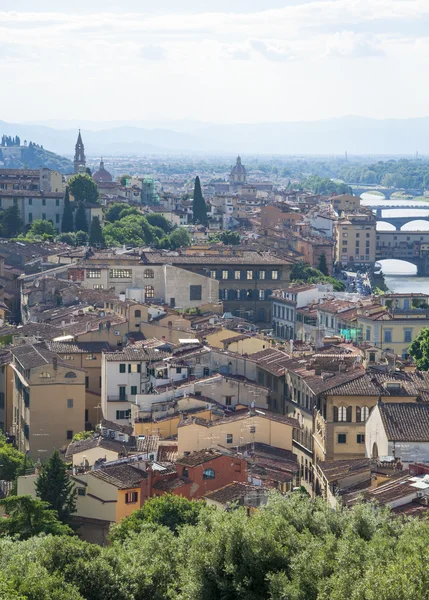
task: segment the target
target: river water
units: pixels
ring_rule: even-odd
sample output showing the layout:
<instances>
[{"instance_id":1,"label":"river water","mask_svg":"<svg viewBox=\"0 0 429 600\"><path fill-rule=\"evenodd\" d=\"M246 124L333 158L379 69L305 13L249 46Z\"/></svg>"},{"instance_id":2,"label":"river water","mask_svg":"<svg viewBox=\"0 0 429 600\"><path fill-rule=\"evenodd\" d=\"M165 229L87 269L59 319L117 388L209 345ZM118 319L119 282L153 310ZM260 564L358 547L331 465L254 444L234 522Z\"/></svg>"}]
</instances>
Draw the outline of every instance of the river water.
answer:
<instances>
[{"instance_id":1,"label":"river water","mask_svg":"<svg viewBox=\"0 0 429 600\"><path fill-rule=\"evenodd\" d=\"M416 277L417 267L404 261L391 259L380 261L385 278L386 284L390 291L398 293L405 293L410 292L419 293L429 293L429 277ZM429 216L429 203L422 200L397 200L393 199L387 200L377 195L366 193L362 195L362 205L369 206L375 202L379 205L385 204L390 206L396 202L402 206L410 206L410 209L395 209L384 211L383 217L424 216ZM429 231L429 222L425 221L414 221L404 226L404 230L413 231ZM395 230L393 226L387 223L379 222L377 225L377 230Z\"/></svg>"}]
</instances>

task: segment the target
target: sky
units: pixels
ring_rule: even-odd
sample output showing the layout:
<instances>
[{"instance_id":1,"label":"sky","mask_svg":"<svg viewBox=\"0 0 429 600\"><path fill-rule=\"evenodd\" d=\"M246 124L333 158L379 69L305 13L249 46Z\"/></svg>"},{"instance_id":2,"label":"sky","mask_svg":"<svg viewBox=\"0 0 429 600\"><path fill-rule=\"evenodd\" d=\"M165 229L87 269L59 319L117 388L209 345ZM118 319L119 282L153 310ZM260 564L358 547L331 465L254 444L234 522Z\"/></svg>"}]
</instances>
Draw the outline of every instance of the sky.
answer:
<instances>
[{"instance_id":1,"label":"sky","mask_svg":"<svg viewBox=\"0 0 429 600\"><path fill-rule=\"evenodd\" d=\"M286 121L308 121L351 115L379 118L409 118L429 115L426 91L429 54L429 0L232 0L88 0L69 3L49 0L0 0L0 119L11 122L45 121L50 119L108 121L126 120L155 121L194 120L221 123L248 123Z\"/></svg>"}]
</instances>

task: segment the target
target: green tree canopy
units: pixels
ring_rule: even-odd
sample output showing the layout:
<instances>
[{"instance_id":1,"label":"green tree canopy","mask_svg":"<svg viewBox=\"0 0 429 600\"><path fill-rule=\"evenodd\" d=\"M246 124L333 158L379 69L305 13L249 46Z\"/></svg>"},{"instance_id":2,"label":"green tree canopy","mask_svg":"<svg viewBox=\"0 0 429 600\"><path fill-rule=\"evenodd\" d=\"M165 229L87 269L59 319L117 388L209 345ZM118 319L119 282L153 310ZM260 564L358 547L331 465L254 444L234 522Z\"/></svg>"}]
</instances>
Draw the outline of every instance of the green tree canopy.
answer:
<instances>
[{"instance_id":1,"label":"green tree canopy","mask_svg":"<svg viewBox=\"0 0 429 600\"><path fill-rule=\"evenodd\" d=\"M176 248L189 246L191 244L191 240L189 235L185 228L177 228L172 231L169 237L169 241L171 249L176 249Z\"/></svg>"},{"instance_id":2,"label":"green tree canopy","mask_svg":"<svg viewBox=\"0 0 429 600\"><path fill-rule=\"evenodd\" d=\"M78 230L75 234L76 242L77 246L81 246L86 244L89 240L89 237L87 232L86 231Z\"/></svg>"},{"instance_id":3,"label":"green tree canopy","mask_svg":"<svg viewBox=\"0 0 429 600\"><path fill-rule=\"evenodd\" d=\"M142 215L135 207L131 207L124 203L115 203L109 207L105 214L105 221L109 223L113 223L125 217L133 214L136 215Z\"/></svg>"},{"instance_id":4,"label":"green tree canopy","mask_svg":"<svg viewBox=\"0 0 429 600\"><path fill-rule=\"evenodd\" d=\"M41 236L47 236L52 238L56 235L56 231L52 223L50 221L39 219L32 223L27 235L28 237Z\"/></svg>"},{"instance_id":5,"label":"green tree canopy","mask_svg":"<svg viewBox=\"0 0 429 600\"><path fill-rule=\"evenodd\" d=\"M124 186L125 188L127 179L131 179L131 175L127 174L124 174L118 177L118 179L119 183L123 186Z\"/></svg>"},{"instance_id":6,"label":"green tree canopy","mask_svg":"<svg viewBox=\"0 0 429 600\"><path fill-rule=\"evenodd\" d=\"M67 535L72 534L72 530L58 519L58 515L56 511L51 509L49 503L41 501L30 496L10 496L0 500L0 505L6 514L5 517L0 518L0 536L17 536L21 539L26 539L41 533L59 535Z\"/></svg>"},{"instance_id":7,"label":"green tree canopy","mask_svg":"<svg viewBox=\"0 0 429 600\"><path fill-rule=\"evenodd\" d=\"M104 246L104 241L103 232L101 226L100 221L98 216L94 216L92 219L89 236L89 242L91 246Z\"/></svg>"},{"instance_id":8,"label":"green tree canopy","mask_svg":"<svg viewBox=\"0 0 429 600\"><path fill-rule=\"evenodd\" d=\"M195 179L193 199L193 223L198 224L207 225L208 220L207 215L207 207L204 199L202 193L200 180L198 176Z\"/></svg>"},{"instance_id":9,"label":"green tree canopy","mask_svg":"<svg viewBox=\"0 0 429 600\"><path fill-rule=\"evenodd\" d=\"M98 186L91 176L86 173L84 174L77 174L71 177L68 182L69 192L77 203L85 202L90 203L98 203Z\"/></svg>"},{"instance_id":10,"label":"green tree canopy","mask_svg":"<svg viewBox=\"0 0 429 600\"><path fill-rule=\"evenodd\" d=\"M47 502L53 509L57 511L59 517L62 522L67 523L76 509L74 484L67 474L65 463L62 461L58 451L56 450L45 464L42 465L35 485L37 496L43 501Z\"/></svg>"},{"instance_id":11,"label":"green tree canopy","mask_svg":"<svg viewBox=\"0 0 429 600\"><path fill-rule=\"evenodd\" d=\"M64 203L64 207L61 224L61 232L66 233L74 231L74 227L73 212L71 206L69 194L69 189L67 185L65 192Z\"/></svg>"},{"instance_id":12,"label":"green tree canopy","mask_svg":"<svg viewBox=\"0 0 429 600\"><path fill-rule=\"evenodd\" d=\"M240 245L240 235L238 232L227 230L219 232L210 235L207 241L214 243L221 242L225 245Z\"/></svg>"},{"instance_id":13,"label":"green tree canopy","mask_svg":"<svg viewBox=\"0 0 429 600\"><path fill-rule=\"evenodd\" d=\"M68 244L72 246L76 246L77 245L76 238L76 234L72 232L67 232L69 233L62 233L57 237L57 241L62 242Z\"/></svg>"},{"instance_id":14,"label":"green tree canopy","mask_svg":"<svg viewBox=\"0 0 429 600\"><path fill-rule=\"evenodd\" d=\"M299 261L292 266L290 278L292 282L301 283L332 283L334 291L344 291L345 287L344 283L330 276L326 275L319 270L312 267L307 263L303 261Z\"/></svg>"},{"instance_id":15,"label":"green tree canopy","mask_svg":"<svg viewBox=\"0 0 429 600\"><path fill-rule=\"evenodd\" d=\"M409 348L409 352L417 366L418 370L427 371L429 370L429 328L426 328L421 331L411 344Z\"/></svg>"},{"instance_id":16,"label":"green tree canopy","mask_svg":"<svg viewBox=\"0 0 429 600\"><path fill-rule=\"evenodd\" d=\"M76 210L75 215L75 228L76 232L81 231L88 232L88 221L86 215L86 211L84 202L80 202Z\"/></svg>"},{"instance_id":17,"label":"green tree canopy","mask_svg":"<svg viewBox=\"0 0 429 600\"><path fill-rule=\"evenodd\" d=\"M13 481L16 477L22 466L26 462L27 466L31 468L31 461L27 460L25 455L17 450L14 446L6 441L6 437L0 432L0 480Z\"/></svg>"},{"instance_id":18,"label":"green tree canopy","mask_svg":"<svg viewBox=\"0 0 429 600\"><path fill-rule=\"evenodd\" d=\"M323 253L319 255L317 269L324 275L329 275L329 273L327 261L325 253Z\"/></svg>"},{"instance_id":19,"label":"green tree canopy","mask_svg":"<svg viewBox=\"0 0 429 600\"><path fill-rule=\"evenodd\" d=\"M173 227L171 223L161 214L155 213L150 213L145 217L150 225L161 228L167 235L172 231Z\"/></svg>"},{"instance_id":20,"label":"green tree canopy","mask_svg":"<svg viewBox=\"0 0 429 600\"><path fill-rule=\"evenodd\" d=\"M13 237L21 232L23 226L23 222L21 218L19 209L17 205L14 205L8 208L7 208L0 212L0 219L1 235L8 238Z\"/></svg>"}]
</instances>

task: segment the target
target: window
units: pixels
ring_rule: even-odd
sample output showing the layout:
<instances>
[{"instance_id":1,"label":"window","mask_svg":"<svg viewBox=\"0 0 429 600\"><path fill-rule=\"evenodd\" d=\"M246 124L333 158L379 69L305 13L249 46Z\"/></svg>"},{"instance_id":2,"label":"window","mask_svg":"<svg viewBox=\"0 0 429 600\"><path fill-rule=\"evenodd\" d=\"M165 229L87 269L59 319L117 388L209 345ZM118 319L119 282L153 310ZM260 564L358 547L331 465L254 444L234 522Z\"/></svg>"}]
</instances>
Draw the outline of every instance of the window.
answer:
<instances>
[{"instance_id":1,"label":"window","mask_svg":"<svg viewBox=\"0 0 429 600\"><path fill-rule=\"evenodd\" d=\"M225 405L227 406L231 406L232 402L232 396L225 396Z\"/></svg>"},{"instance_id":2,"label":"window","mask_svg":"<svg viewBox=\"0 0 429 600\"><path fill-rule=\"evenodd\" d=\"M339 444L343 444L347 443L347 435L345 434L338 434L337 437L337 443Z\"/></svg>"},{"instance_id":3,"label":"window","mask_svg":"<svg viewBox=\"0 0 429 600\"><path fill-rule=\"evenodd\" d=\"M412 329L404 329L404 342L412 342Z\"/></svg>"},{"instance_id":4,"label":"window","mask_svg":"<svg viewBox=\"0 0 429 600\"><path fill-rule=\"evenodd\" d=\"M278 270L273 270L271 274L273 280L277 280L278 278Z\"/></svg>"},{"instance_id":5,"label":"window","mask_svg":"<svg viewBox=\"0 0 429 600\"><path fill-rule=\"evenodd\" d=\"M0 392L0 409L4 409L5 404L4 397L4 392Z\"/></svg>"},{"instance_id":6,"label":"window","mask_svg":"<svg viewBox=\"0 0 429 600\"><path fill-rule=\"evenodd\" d=\"M258 272L258 276L260 280L265 280L266 276L266 274L265 270L261 270Z\"/></svg>"},{"instance_id":7,"label":"window","mask_svg":"<svg viewBox=\"0 0 429 600\"><path fill-rule=\"evenodd\" d=\"M351 407L348 408L344 406L339 406L341 407L334 407L334 422L351 422Z\"/></svg>"},{"instance_id":8,"label":"window","mask_svg":"<svg viewBox=\"0 0 429 600\"><path fill-rule=\"evenodd\" d=\"M77 487L77 495L80 496L85 496L86 494L86 488L84 487Z\"/></svg>"},{"instance_id":9,"label":"window","mask_svg":"<svg viewBox=\"0 0 429 600\"><path fill-rule=\"evenodd\" d=\"M371 337L371 328L367 326L366 329L366 341L370 341Z\"/></svg>"},{"instance_id":10,"label":"window","mask_svg":"<svg viewBox=\"0 0 429 600\"><path fill-rule=\"evenodd\" d=\"M15 206L16 205L18 204L18 199L17 198L13 198L13 202Z\"/></svg>"},{"instance_id":11,"label":"window","mask_svg":"<svg viewBox=\"0 0 429 600\"><path fill-rule=\"evenodd\" d=\"M135 310L134 316L136 317L134 318L141 318L141 310Z\"/></svg>"},{"instance_id":12,"label":"window","mask_svg":"<svg viewBox=\"0 0 429 600\"><path fill-rule=\"evenodd\" d=\"M227 278L228 280L228 270L222 270L222 279L226 280Z\"/></svg>"},{"instance_id":13,"label":"window","mask_svg":"<svg viewBox=\"0 0 429 600\"><path fill-rule=\"evenodd\" d=\"M215 472L214 470L210 468L206 468L203 472L203 479L214 479L215 477Z\"/></svg>"},{"instance_id":14,"label":"window","mask_svg":"<svg viewBox=\"0 0 429 600\"><path fill-rule=\"evenodd\" d=\"M357 443L360 444L364 444L365 442L365 435L363 434L357 434Z\"/></svg>"},{"instance_id":15,"label":"window","mask_svg":"<svg viewBox=\"0 0 429 600\"><path fill-rule=\"evenodd\" d=\"M46 206L46 198L43 198L42 201L42 205L45 206Z\"/></svg>"},{"instance_id":16,"label":"window","mask_svg":"<svg viewBox=\"0 0 429 600\"><path fill-rule=\"evenodd\" d=\"M263 301L265 298L265 290L259 290L259 300Z\"/></svg>"},{"instance_id":17,"label":"window","mask_svg":"<svg viewBox=\"0 0 429 600\"><path fill-rule=\"evenodd\" d=\"M189 476L188 468L186 467L184 467L182 472L182 476L188 478Z\"/></svg>"},{"instance_id":18,"label":"window","mask_svg":"<svg viewBox=\"0 0 429 600\"><path fill-rule=\"evenodd\" d=\"M192 301L201 300L202 298L202 285L190 285L190 300Z\"/></svg>"},{"instance_id":19,"label":"window","mask_svg":"<svg viewBox=\"0 0 429 600\"><path fill-rule=\"evenodd\" d=\"M369 417L370 411L369 407L365 406L361 408L361 422L365 422L368 418Z\"/></svg>"},{"instance_id":20,"label":"window","mask_svg":"<svg viewBox=\"0 0 429 600\"><path fill-rule=\"evenodd\" d=\"M393 342L392 341L392 329L385 329L384 332L384 342L389 343Z\"/></svg>"},{"instance_id":21,"label":"window","mask_svg":"<svg viewBox=\"0 0 429 600\"><path fill-rule=\"evenodd\" d=\"M56 214L56 223L58 224L60 221L60 215L58 214Z\"/></svg>"},{"instance_id":22,"label":"window","mask_svg":"<svg viewBox=\"0 0 429 600\"><path fill-rule=\"evenodd\" d=\"M32 198L29 198L28 203L30 205L32 205Z\"/></svg>"},{"instance_id":23,"label":"window","mask_svg":"<svg viewBox=\"0 0 429 600\"><path fill-rule=\"evenodd\" d=\"M119 386L119 400L121 401L125 401L126 399L126 386Z\"/></svg>"},{"instance_id":24,"label":"window","mask_svg":"<svg viewBox=\"0 0 429 600\"><path fill-rule=\"evenodd\" d=\"M132 273L131 269L111 269L110 272L110 277L116 279L123 279L130 278L132 277Z\"/></svg>"},{"instance_id":25,"label":"window","mask_svg":"<svg viewBox=\"0 0 429 600\"><path fill-rule=\"evenodd\" d=\"M42 213L42 219L45 220L46 220L46 213Z\"/></svg>"},{"instance_id":26,"label":"window","mask_svg":"<svg viewBox=\"0 0 429 600\"><path fill-rule=\"evenodd\" d=\"M131 386L131 395L136 395L137 393L137 386Z\"/></svg>"},{"instance_id":27,"label":"window","mask_svg":"<svg viewBox=\"0 0 429 600\"><path fill-rule=\"evenodd\" d=\"M144 278L154 278L154 270L150 269L145 269L144 274Z\"/></svg>"},{"instance_id":28,"label":"window","mask_svg":"<svg viewBox=\"0 0 429 600\"><path fill-rule=\"evenodd\" d=\"M128 504L133 504L138 502L138 492L132 491L134 492L127 492L125 495L125 503Z\"/></svg>"},{"instance_id":29,"label":"window","mask_svg":"<svg viewBox=\"0 0 429 600\"><path fill-rule=\"evenodd\" d=\"M226 443L228 444L232 444L233 442L233 434L226 434Z\"/></svg>"},{"instance_id":30,"label":"window","mask_svg":"<svg viewBox=\"0 0 429 600\"><path fill-rule=\"evenodd\" d=\"M58 199L56 199L56 206L58 207L60 204L60 200Z\"/></svg>"},{"instance_id":31,"label":"window","mask_svg":"<svg viewBox=\"0 0 429 600\"><path fill-rule=\"evenodd\" d=\"M93 287L94 290L100 289L104 289L104 285L102 284L95 284Z\"/></svg>"},{"instance_id":32,"label":"window","mask_svg":"<svg viewBox=\"0 0 429 600\"><path fill-rule=\"evenodd\" d=\"M251 280L253 277L253 271L251 270L247 270L246 273L246 278L247 280Z\"/></svg>"},{"instance_id":33,"label":"window","mask_svg":"<svg viewBox=\"0 0 429 600\"><path fill-rule=\"evenodd\" d=\"M241 271L237 270L235 271L234 272L234 277L236 280L240 280L241 278Z\"/></svg>"},{"instance_id":34,"label":"window","mask_svg":"<svg viewBox=\"0 0 429 600\"><path fill-rule=\"evenodd\" d=\"M67 408L69 409L73 408L73 399L67 399Z\"/></svg>"},{"instance_id":35,"label":"window","mask_svg":"<svg viewBox=\"0 0 429 600\"><path fill-rule=\"evenodd\" d=\"M29 223L32 223L33 219L33 217L32 213L28 213L28 217Z\"/></svg>"},{"instance_id":36,"label":"window","mask_svg":"<svg viewBox=\"0 0 429 600\"><path fill-rule=\"evenodd\" d=\"M123 420L128 419L130 415L130 411L128 410L117 410L116 413L116 420Z\"/></svg>"},{"instance_id":37,"label":"window","mask_svg":"<svg viewBox=\"0 0 429 600\"><path fill-rule=\"evenodd\" d=\"M251 425L249 429L250 433L253 434L256 432L256 427L255 425Z\"/></svg>"},{"instance_id":38,"label":"window","mask_svg":"<svg viewBox=\"0 0 429 600\"><path fill-rule=\"evenodd\" d=\"M99 269L87 269L86 273L86 277L89 278L93 279L94 278L101 278L101 270Z\"/></svg>"},{"instance_id":39,"label":"window","mask_svg":"<svg viewBox=\"0 0 429 600\"><path fill-rule=\"evenodd\" d=\"M85 378L85 388L88 389L89 387L89 378L87 375Z\"/></svg>"},{"instance_id":40,"label":"window","mask_svg":"<svg viewBox=\"0 0 429 600\"><path fill-rule=\"evenodd\" d=\"M216 271L214 270L210 270L209 273L211 278L216 279Z\"/></svg>"},{"instance_id":41,"label":"window","mask_svg":"<svg viewBox=\"0 0 429 600\"><path fill-rule=\"evenodd\" d=\"M68 440L72 440L73 438L73 430L67 430L67 438Z\"/></svg>"},{"instance_id":42,"label":"window","mask_svg":"<svg viewBox=\"0 0 429 600\"><path fill-rule=\"evenodd\" d=\"M154 287L152 286L145 286L145 299L149 299L154 298L155 294L154 293Z\"/></svg>"},{"instance_id":43,"label":"window","mask_svg":"<svg viewBox=\"0 0 429 600\"><path fill-rule=\"evenodd\" d=\"M75 373L70 371L65 374L65 378L68 378L73 379L77 377Z\"/></svg>"},{"instance_id":44,"label":"window","mask_svg":"<svg viewBox=\"0 0 429 600\"><path fill-rule=\"evenodd\" d=\"M47 372L42 372L39 376L39 378L51 378L51 375Z\"/></svg>"},{"instance_id":45,"label":"window","mask_svg":"<svg viewBox=\"0 0 429 600\"><path fill-rule=\"evenodd\" d=\"M121 373L125 373L126 371L126 364L121 363L120 365L119 363L119 372Z\"/></svg>"}]
</instances>

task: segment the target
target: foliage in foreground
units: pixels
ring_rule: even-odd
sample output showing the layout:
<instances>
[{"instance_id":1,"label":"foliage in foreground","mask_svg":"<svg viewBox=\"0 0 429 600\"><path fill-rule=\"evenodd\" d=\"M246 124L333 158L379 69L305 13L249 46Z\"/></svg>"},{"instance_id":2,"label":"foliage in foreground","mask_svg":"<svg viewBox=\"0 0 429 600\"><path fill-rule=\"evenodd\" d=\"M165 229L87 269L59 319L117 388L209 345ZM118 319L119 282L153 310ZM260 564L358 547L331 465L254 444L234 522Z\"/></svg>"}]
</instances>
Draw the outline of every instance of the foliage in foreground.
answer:
<instances>
[{"instance_id":1,"label":"foliage in foreground","mask_svg":"<svg viewBox=\"0 0 429 600\"><path fill-rule=\"evenodd\" d=\"M429 370L429 328L424 328L426 329L421 330L417 337L414 339L409 348L409 352L417 366L419 370L425 371Z\"/></svg>"},{"instance_id":2,"label":"foliage in foreground","mask_svg":"<svg viewBox=\"0 0 429 600\"><path fill-rule=\"evenodd\" d=\"M388 511L377 510L371 505L358 505L352 510L332 510L321 500L312 501L297 493L286 499L274 494L266 506L249 518L243 509L225 512L203 507L196 524L179 527L176 535L166 526L143 522L139 533L132 533L104 548L85 543L74 537L56 536L36 537L26 541L0 540L0 590L6 590L5 598L25 598L41 600L233 600L422 600L429 597L429 553L426 548L429 535L429 521L393 519Z\"/></svg>"},{"instance_id":3,"label":"foliage in foreground","mask_svg":"<svg viewBox=\"0 0 429 600\"><path fill-rule=\"evenodd\" d=\"M297 283L319 283L324 284L322 283L333 284L333 291L345 291L345 283L325 274L320 270L310 266L310 264L303 261L299 261L291 268L291 281ZM326 258L325 258L325 266L327 271Z\"/></svg>"}]
</instances>

